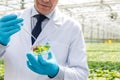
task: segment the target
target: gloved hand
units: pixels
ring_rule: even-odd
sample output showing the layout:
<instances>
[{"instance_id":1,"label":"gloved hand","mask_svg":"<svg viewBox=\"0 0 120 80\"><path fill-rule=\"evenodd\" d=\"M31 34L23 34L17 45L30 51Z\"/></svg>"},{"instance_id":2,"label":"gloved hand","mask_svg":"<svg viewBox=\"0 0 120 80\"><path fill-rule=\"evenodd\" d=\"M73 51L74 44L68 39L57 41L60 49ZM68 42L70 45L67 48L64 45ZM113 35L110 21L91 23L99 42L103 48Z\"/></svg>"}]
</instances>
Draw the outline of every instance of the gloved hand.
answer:
<instances>
[{"instance_id":1,"label":"gloved hand","mask_svg":"<svg viewBox=\"0 0 120 80\"><path fill-rule=\"evenodd\" d=\"M43 59L42 55L38 55L38 59L35 58L35 56L29 53L27 55L28 60L27 63L28 68L37 73L43 75L47 75L51 78L55 77L57 74L59 70L59 68L54 56L51 52L48 52L48 59L46 60Z\"/></svg>"},{"instance_id":2,"label":"gloved hand","mask_svg":"<svg viewBox=\"0 0 120 80\"><path fill-rule=\"evenodd\" d=\"M0 19L0 44L5 45L7 45L10 40L10 36L19 31L20 29L20 25L19 25L22 21L23 23L23 19L19 18L16 17L18 16L14 14L11 14L4 16L1 18Z\"/></svg>"}]
</instances>

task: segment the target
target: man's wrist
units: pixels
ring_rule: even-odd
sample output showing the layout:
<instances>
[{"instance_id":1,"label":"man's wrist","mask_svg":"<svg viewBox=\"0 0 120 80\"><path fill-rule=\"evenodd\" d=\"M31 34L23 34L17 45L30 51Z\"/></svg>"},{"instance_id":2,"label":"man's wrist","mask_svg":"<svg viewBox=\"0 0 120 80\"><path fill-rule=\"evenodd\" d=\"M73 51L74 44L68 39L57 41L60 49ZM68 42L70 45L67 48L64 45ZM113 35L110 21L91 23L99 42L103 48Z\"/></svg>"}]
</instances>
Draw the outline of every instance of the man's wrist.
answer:
<instances>
[{"instance_id":1,"label":"man's wrist","mask_svg":"<svg viewBox=\"0 0 120 80\"><path fill-rule=\"evenodd\" d=\"M54 70L54 72L53 70L51 75L48 75L49 78L53 78L58 74L59 70L59 66L57 64Z\"/></svg>"},{"instance_id":2,"label":"man's wrist","mask_svg":"<svg viewBox=\"0 0 120 80\"><path fill-rule=\"evenodd\" d=\"M57 74L55 74L57 75L53 77L53 79L58 80L63 80L64 77L65 67L59 65L59 70ZM49 78L50 78L50 77L49 76Z\"/></svg>"}]
</instances>

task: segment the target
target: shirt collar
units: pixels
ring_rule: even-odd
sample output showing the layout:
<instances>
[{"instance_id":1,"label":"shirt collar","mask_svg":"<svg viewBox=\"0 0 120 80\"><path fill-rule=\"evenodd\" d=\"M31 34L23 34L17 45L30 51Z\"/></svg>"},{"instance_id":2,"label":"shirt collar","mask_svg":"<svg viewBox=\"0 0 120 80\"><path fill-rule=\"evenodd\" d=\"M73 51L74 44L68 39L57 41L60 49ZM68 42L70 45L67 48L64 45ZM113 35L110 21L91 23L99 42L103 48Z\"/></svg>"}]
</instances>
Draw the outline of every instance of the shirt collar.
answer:
<instances>
[{"instance_id":1,"label":"shirt collar","mask_svg":"<svg viewBox=\"0 0 120 80\"><path fill-rule=\"evenodd\" d=\"M32 17L36 15L39 14L33 5L32 10L31 18ZM52 12L46 15L45 16L49 19L51 19L55 11L54 9Z\"/></svg>"},{"instance_id":2,"label":"shirt collar","mask_svg":"<svg viewBox=\"0 0 120 80\"><path fill-rule=\"evenodd\" d=\"M57 6L52 12L44 16L46 16L50 21L50 19L53 20L55 24L59 26L63 24L63 17L64 19L63 15L64 16L59 10ZM34 6L32 6L31 11L31 17L35 16L35 15L39 14L36 10Z\"/></svg>"}]
</instances>

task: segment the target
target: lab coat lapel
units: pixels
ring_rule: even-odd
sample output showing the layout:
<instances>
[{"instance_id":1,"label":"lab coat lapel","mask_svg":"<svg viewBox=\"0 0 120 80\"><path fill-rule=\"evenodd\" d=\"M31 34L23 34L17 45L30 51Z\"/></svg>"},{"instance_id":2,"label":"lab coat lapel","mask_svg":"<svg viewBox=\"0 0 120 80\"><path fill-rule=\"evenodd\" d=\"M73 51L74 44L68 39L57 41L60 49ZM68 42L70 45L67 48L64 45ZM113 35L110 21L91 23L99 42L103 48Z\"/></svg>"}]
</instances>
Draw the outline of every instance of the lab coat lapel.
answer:
<instances>
[{"instance_id":1,"label":"lab coat lapel","mask_svg":"<svg viewBox=\"0 0 120 80\"><path fill-rule=\"evenodd\" d=\"M41 41L46 40L50 39L50 37L56 33L59 29L62 24L62 20L63 22L61 15L62 15L57 8L56 10L53 17L51 18L42 31L41 34L40 34L35 42L35 44L38 42L43 42ZM58 17L58 15L59 15L59 16Z\"/></svg>"},{"instance_id":2,"label":"lab coat lapel","mask_svg":"<svg viewBox=\"0 0 120 80\"><path fill-rule=\"evenodd\" d=\"M54 34L57 29L57 27L54 23L53 20L50 20L46 25L45 27L40 34L35 42L35 43L40 42L44 41L42 40L47 40L48 36L51 36L49 35Z\"/></svg>"}]
</instances>

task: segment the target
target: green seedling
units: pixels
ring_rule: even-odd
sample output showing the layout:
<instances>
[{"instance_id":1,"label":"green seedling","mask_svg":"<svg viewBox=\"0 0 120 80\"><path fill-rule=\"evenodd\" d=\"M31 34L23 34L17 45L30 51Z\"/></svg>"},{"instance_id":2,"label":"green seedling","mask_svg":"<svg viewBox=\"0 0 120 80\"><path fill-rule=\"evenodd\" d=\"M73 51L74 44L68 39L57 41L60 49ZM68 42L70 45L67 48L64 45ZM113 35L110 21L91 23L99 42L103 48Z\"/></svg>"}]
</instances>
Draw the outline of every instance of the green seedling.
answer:
<instances>
[{"instance_id":1,"label":"green seedling","mask_svg":"<svg viewBox=\"0 0 120 80\"><path fill-rule=\"evenodd\" d=\"M48 52L50 48L50 46L47 42L47 44L43 46L41 45L36 46L31 49L33 49L33 53L37 55L40 54L44 54Z\"/></svg>"}]
</instances>

